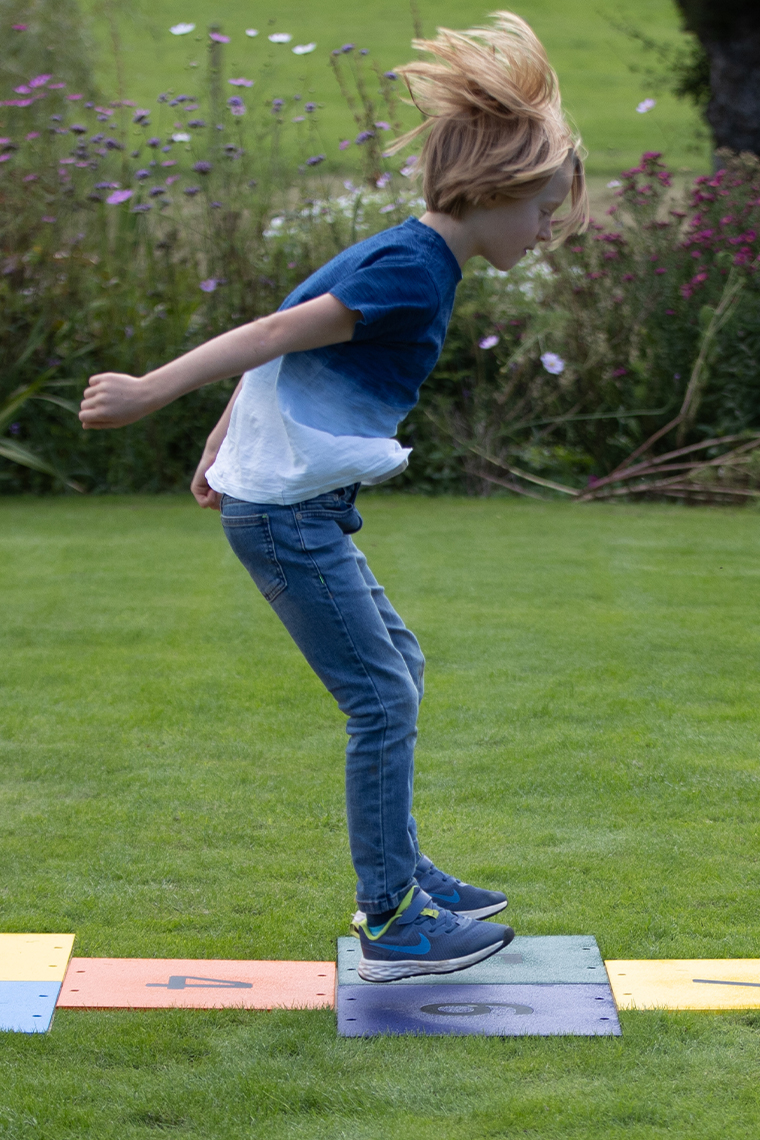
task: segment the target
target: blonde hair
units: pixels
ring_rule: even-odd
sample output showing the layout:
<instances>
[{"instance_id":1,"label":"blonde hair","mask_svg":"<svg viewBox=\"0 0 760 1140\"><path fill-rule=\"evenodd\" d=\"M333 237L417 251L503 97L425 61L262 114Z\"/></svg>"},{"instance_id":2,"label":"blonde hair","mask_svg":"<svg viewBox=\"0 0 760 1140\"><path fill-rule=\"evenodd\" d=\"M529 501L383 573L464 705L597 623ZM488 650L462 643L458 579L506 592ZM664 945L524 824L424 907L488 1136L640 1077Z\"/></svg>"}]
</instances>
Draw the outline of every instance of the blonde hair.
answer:
<instances>
[{"instance_id":1,"label":"blonde hair","mask_svg":"<svg viewBox=\"0 0 760 1140\"><path fill-rule=\"evenodd\" d=\"M556 223L553 244L585 228L588 222L588 201L582 160L584 155L579 135L570 127L562 111L558 80L541 43L527 23L512 13L502 11L491 14L495 25L458 32L439 27L435 40L414 39L412 46L435 57L432 62L417 60L397 69L407 84L413 102L426 117L426 121L394 141L388 152L395 153L421 136L426 136L417 170L423 174L423 192L428 209L461 219L470 207L479 206L494 196L523 198L539 192L570 157L573 163L570 211Z\"/></svg>"}]
</instances>

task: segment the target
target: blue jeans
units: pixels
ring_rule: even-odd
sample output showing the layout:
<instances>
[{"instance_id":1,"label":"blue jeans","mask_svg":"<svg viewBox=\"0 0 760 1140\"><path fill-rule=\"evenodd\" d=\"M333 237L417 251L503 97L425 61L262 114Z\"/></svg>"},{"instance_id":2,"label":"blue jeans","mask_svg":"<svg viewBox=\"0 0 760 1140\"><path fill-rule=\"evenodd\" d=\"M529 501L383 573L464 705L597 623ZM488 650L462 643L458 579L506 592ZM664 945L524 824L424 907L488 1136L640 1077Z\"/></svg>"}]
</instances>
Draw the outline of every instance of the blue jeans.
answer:
<instances>
[{"instance_id":1,"label":"blue jeans","mask_svg":"<svg viewBox=\"0 0 760 1140\"><path fill-rule=\"evenodd\" d=\"M414 751L419 703L422 696L424 659L417 641L390 604L351 537L363 524L355 505L358 484L287 506L251 503L223 495L221 509L223 526L230 545L305 657L347 716L346 797L351 856L358 879L357 902L364 909L374 913L395 908L412 885L419 854L415 822L411 814Z\"/></svg>"}]
</instances>

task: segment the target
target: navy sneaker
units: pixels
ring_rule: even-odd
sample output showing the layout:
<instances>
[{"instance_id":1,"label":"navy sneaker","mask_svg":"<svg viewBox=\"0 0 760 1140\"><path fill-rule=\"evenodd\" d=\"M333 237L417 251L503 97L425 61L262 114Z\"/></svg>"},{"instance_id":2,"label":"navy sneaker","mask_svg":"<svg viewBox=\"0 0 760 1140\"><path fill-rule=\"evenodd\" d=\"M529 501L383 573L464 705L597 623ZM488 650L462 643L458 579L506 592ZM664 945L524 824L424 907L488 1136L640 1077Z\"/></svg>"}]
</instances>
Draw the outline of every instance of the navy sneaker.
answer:
<instances>
[{"instance_id":1,"label":"navy sneaker","mask_svg":"<svg viewBox=\"0 0 760 1140\"><path fill-rule=\"evenodd\" d=\"M359 977L368 982L384 982L417 975L448 973L464 969L494 954L512 941L515 932L509 927L481 922L436 907L429 895L418 886L413 886L404 898L391 919L380 927L370 927L366 918L358 924L362 955L358 968Z\"/></svg>"},{"instance_id":2,"label":"navy sneaker","mask_svg":"<svg viewBox=\"0 0 760 1140\"><path fill-rule=\"evenodd\" d=\"M499 913L509 904L505 894L472 886L441 871L426 856L421 856L416 869L415 878L421 889L428 893L435 903L452 912L472 918L483 919Z\"/></svg>"},{"instance_id":3,"label":"navy sneaker","mask_svg":"<svg viewBox=\"0 0 760 1140\"><path fill-rule=\"evenodd\" d=\"M494 915L506 908L508 901L506 895L501 892L474 887L439 870L428 857L421 856L416 868L415 879L422 890L429 894L435 904L449 911L469 918L484 919ZM351 934L358 935L360 925L367 915L359 909L354 915L350 925Z\"/></svg>"}]
</instances>

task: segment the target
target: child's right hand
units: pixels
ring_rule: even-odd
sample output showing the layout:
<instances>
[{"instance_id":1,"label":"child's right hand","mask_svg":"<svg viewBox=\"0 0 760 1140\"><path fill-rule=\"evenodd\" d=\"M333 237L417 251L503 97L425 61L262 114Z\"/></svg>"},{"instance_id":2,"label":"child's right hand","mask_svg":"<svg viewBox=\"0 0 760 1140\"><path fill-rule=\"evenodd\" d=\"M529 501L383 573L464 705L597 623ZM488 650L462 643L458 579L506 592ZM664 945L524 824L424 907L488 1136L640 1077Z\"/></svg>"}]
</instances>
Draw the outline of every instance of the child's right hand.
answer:
<instances>
[{"instance_id":1,"label":"child's right hand","mask_svg":"<svg viewBox=\"0 0 760 1140\"><path fill-rule=\"evenodd\" d=\"M136 421L155 409L149 386L141 379L125 374L107 372L90 377L87 388L84 392L79 414L84 429L104 429L121 427Z\"/></svg>"}]
</instances>

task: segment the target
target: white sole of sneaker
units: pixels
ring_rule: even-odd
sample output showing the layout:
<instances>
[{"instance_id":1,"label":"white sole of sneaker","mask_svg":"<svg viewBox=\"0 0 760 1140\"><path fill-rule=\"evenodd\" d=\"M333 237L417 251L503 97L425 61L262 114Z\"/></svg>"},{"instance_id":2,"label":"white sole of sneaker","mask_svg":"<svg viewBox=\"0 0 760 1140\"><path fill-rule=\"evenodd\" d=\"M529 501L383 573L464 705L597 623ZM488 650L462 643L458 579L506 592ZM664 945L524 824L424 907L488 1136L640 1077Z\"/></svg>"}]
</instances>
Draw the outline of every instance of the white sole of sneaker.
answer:
<instances>
[{"instance_id":1,"label":"white sole of sneaker","mask_svg":"<svg viewBox=\"0 0 760 1140\"><path fill-rule=\"evenodd\" d=\"M455 959L444 959L425 963L418 961L405 960L393 961L381 961L362 957L358 966L358 974L362 980L370 982L386 982L408 977L429 974L439 974L459 971L477 963L498 952L508 943L500 942L485 947L471 954Z\"/></svg>"}]
</instances>

